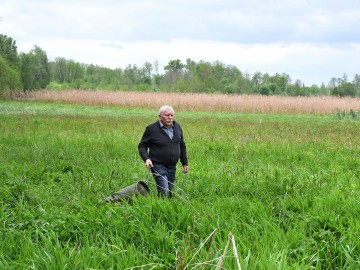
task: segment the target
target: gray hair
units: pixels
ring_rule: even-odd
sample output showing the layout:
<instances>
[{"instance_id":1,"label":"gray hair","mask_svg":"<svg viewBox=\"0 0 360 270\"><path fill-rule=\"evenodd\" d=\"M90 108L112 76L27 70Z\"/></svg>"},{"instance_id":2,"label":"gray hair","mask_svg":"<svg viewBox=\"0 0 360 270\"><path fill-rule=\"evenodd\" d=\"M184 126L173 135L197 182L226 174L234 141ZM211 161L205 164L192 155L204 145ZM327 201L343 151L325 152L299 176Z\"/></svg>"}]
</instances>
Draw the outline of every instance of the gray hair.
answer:
<instances>
[{"instance_id":1,"label":"gray hair","mask_svg":"<svg viewBox=\"0 0 360 270\"><path fill-rule=\"evenodd\" d=\"M170 110L174 112L174 110L171 106L167 105L164 105L160 107L159 111L159 115L162 115L165 110Z\"/></svg>"}]
</instances>

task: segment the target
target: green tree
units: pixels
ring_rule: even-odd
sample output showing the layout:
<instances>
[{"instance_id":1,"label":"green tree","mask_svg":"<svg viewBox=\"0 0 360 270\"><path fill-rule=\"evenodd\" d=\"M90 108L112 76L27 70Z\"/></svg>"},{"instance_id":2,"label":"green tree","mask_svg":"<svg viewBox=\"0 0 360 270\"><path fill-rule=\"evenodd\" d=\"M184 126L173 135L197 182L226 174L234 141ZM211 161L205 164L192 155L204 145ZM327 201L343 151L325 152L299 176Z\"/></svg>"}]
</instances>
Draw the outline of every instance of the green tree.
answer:
<instances>
[{"instance_id":1,"label":"green tree","mask_svg":"<svg viewBox=\"0 0 360 270\"><path fill-rule=\"evenodd\" d=\"M295 80L294 84L289 85L288 84L287 89L288 87L287 92L290 96L304 96L308 95L307 90L307 89L302 82L298 79L296 80Z\"/></svg>"},{"instance_id":2,"label":"green tree","mask_svg":"<svg viewBox=\"0 0 360 270\"><path fill-rule=\"evenodd\" d=\"M129 88L133 87L140 82L139 73L139 71L137 65L133 65L129 64L124 70L124 76L128 85L131 87Z\"/></svg>"},{"instance_id":3,"label":"green tree","mask_svg":"<svg viewBox=\"0 0 360 270\"><path fill-rule=\"evenodd\" d=\"M34 82L33 60L33 58L32 54L21 53L20 55L21 65L21 79L24 91L25 90L31 90L35 89Z\"/></svg>"},{"instance_id":4,"label":"green tree","mask_svg":"<svg viewBox=\"0 0 360 270\"><path fill-rule=\"evenodd\" d=\"M80 63L70 60L67 64L67 74L66 81L69 83L74 83L82 79L83 79L84 73L84 71Z\"/></svg>"},{"instance_id":5,"label":"green tree","mask_svg":"<svg viewBox=\"0 0 360 270\"><path fill-rule=\"evenodd\" d=\"M235 66L231 65L227 65L225 68L224 73L222 80L223 88L223 92L228 93L248 93L250 88L251 88L250 83L243 75L241 71Z\"/></svg>"},{"instance_id":6,"label":"green tree","mask_svg":"<svg viewBox=\"0 0 360 270\"><path fill-rule=\"evenodd\" d=\"M330 95L335 96L343 97L345 96L349 96L353 97L356 96L357 90L356 84L348 82L348 79L346 74L344 74L342 78L331 78L331 79L328 84L328 87L330 91Z\"/></svg>"},{"instance_id":7,"label":"green tree","mask_svg":"<svg viewBox=\"0 0 360 270\"><path fill-rule=\"evenodd\" d=\"M260 93L259 94L268 96L269 95L273 95L280 91L277 90L277 88L278 86L274 83L264 83L260 85L257 90L256 93Z\"/></svg>"},{"instance_id":8,"label":"green tree","mask_svg":"<svg viewBox=\"0 0 360 270\"><path fill-rule=\"evenodd\" d=\"M312 84L310 87L306 87L304 88L308 91L306 91L306 95L312 95L312 96L316 95L320 95L321 88L317 85L316 84Z\"/></svg>"},{"instance_id":9,"label":"green tree","mask_svg":"<svg viewBox=\"0 0 360 270\"><path fill-rule=\"evenodd\" d=\"M251 81L253 85L253 86L257 87L261 85L263 80L263 76L261 72L257 71L253 74L253 75L251 79Z\"/></svg>"},{"instance_id":10,"label":"green tree","mask_svg":"<svg viewBox=\"0 0 360 270\"><path fill-rule=\"evenodd\" d=\"M61 57L57 57L51 66L52 76L51 75L52 80L53 80L60 83L64 83L66 78L66 71L67 61L65 58Z\"/></svg>"},{"instance_id":11,"label":"green tree","mask_svg":"<svg viewBox=\"0 0 360 270\"><path fill-rule=\"evenodd\" d=\"M345 82L340 85L332 89L331 94L331 95L336 96L342 97L347 96L355 97L356 93L356 88L354 84L347 82Z\"/></svg>"},{"instance_id":12,"label":"green tree","mask_svg":"<svg viewBox=\"0 0 360 270\"><path fill-rule=\"evenodd\" d=\"M184 64L181 63L181 60L177 59L175 60L173 60L169 61L169 62L164 68L165 71L182 71L183 67L184 69Z\"/></svg>"},{"instance_id":13,"label":"green tree","mask_svg":"<svg viewBox=\"0 0 360 270\"><path fill-rule=\"evenodd\" d=\"M165 73L163 79L163 81L170 91L172 90L176 90L175 88L177 81L184 78L184 74L183 70L185 66L181 62L181 60L177 59L176 60L172 60L164 67Z\"/></svg>"},{"instance_id":14,"label":"green tree","mask_svg":"<svg viewBox=\"0 0 360 270\"><path fill-rule=\"evenodd\" d=\"M324 83L322 83L319 89L319 95L329 96L330 95L330 91L328 87L326 87Z\"/></svg>"},{"instance_id":15,"label":"green tree","mask_svg":"<svg viewBox=\"0 0 360 270\"><path fill-rule=\"evenodd\" d=\"M288 87L291 82L290 76L284 73L281 74L277 73L275 75L271 77L271 82L277 85L275 94L287 94Z\"/></svg>"},{"instance_id":16,"label":"green tree","mask_svg":"<svg viewBox=\"0 0 360 270\"><path fill-rule=\"evenodd\" d=\"M12 38L5 35L0 34L0 98L9 98L11 90L21 89L20 71L19 62L19 55L18 57L16 42Z\"/></svg>"},{"instance_id":17,"label":"green tree","mask_svg":"<svg viewBox=\"0 0 360 270\"><path fill-rule=\"evenodd\" d=\"M153 69L153 65L149 62L145 62L142 68L142 74L143 78L142 79L143 83L147 84L151 84L151 77Z\"/></svg>"},{"instance_id":18,"label":"green tree","mask_svg":"<svg viewBox=\"0 0 360 270\"><path fill-rule=\"evenodd\" d=\"M10 66L4 58L0 55L0 98L9 98L10 96L11 90L21 89L21 86L20 73L15 69Z\"/></svg>"},{"instance_id":19,"label":"green tree","mask_svg":"<svg viewBox=\"0 0 360 270\"><path fill-rule=\"evenodd\" d=\"M356 89L356 96L360 96L360 76L359 74L355 74L354 78L352 83L353 83Z\"/></svg>"},{"instance_id":20,"label":"green tree","mask_svg":"<svg viewBox=\"0 0 360 270\"><path fill-rule=\"evenodd\" d=\"M14 69L19 69L20 67L20 63L17 50L16 41L12 39L12 38L2 34L0 34L0 54L10 67Z\"/></svg>"},{"instance_id":21,"label":"green tree","mask_svg":"<svg viewBox=\"0 0 360 270\"><path fill-rule=\"evenodd\" d=\"M209 62L203 61L198 62L193 70L194 74L192 78L196 77L201 84L197 87L199 87L196 92L214 92L220 88L217 85L216 80L214 75L214 70L212 66Z\"/></svg>"},{"instance_id":22,"label":"green tree","mask_svg":"<svg viewBox=\"0 0 360 270\"><path fill-rule=\"evenodd\" d=\"M50 82L50 71L48 59L45 51L44 51L39 47L35 45L33 49L28 53L24 53L20 55L21 63L21 78L24 90L30 90L41 89L45 88Z\"/></svg>"},{"instance_id":23,"label":"green tree","mask_svg":"<svg viewBox=\"0 0 360 270\"><path fill-rule=\"evenodd\" d=\"M41 47L35 45L34 48L29 52L34 54L35 65L34 69L35 73L35 77L36 87L38 89L46 88L46 87L50 82L50 71L48 58L46 52L40 48Z\"/></svg>"}]
</instances>

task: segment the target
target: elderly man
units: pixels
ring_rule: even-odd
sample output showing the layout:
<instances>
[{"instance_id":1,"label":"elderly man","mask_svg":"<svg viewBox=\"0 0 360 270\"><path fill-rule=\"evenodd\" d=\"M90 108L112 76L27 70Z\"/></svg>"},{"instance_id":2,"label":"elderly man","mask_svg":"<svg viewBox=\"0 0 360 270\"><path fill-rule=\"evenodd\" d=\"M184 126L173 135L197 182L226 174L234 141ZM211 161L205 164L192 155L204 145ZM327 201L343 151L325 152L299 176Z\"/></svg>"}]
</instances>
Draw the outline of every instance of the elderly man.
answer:
<instances>
[{"instance_id":1,"label":"elderly man","mask_svg":"<svg viewBox=\"0 0 360 270\"><path fill-rule=\"evenodd\" d=\"M188 172L188 162L186 148L182 130L179 124L174 121L174 109L168 105L163 105L159 111L159 119L146 127L138 147L139 154L145 163L146 167L151 170L156 182L157 189L159 196L172 198L172 189L175 181L176 169L176 165L179 159L182 165L184 174Z\"/></svg>"}]
</instances>

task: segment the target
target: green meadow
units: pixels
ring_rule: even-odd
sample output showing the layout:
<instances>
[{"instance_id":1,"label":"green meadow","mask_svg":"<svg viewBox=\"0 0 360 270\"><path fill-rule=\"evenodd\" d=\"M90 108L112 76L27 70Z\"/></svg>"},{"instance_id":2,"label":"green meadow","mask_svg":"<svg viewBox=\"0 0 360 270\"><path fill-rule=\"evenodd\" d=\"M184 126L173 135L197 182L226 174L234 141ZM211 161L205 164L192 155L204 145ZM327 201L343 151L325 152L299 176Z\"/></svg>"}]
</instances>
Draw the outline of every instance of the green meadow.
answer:
<instances>
[{"instance_id":1,"label":"green meadow","mask_svg":"<svg viewBox=\"0 0 360 270\"><path fill-rule=\"evenodd\" d=\"M360 118L343 117L333 114L322 115L260 114L176 111L175 118L182 125L188 150L190 173L183 174L179 165L173 201L157 198L154 183L138 154L137 147L145 126L157 119L158 109L85 106L31 101L0 101L0 269L231 269L360 269ZM103 198L140 180L148 180L151 192L147 197L134 197L132 203L106 203Z\"/></svg>"}]
</instances>

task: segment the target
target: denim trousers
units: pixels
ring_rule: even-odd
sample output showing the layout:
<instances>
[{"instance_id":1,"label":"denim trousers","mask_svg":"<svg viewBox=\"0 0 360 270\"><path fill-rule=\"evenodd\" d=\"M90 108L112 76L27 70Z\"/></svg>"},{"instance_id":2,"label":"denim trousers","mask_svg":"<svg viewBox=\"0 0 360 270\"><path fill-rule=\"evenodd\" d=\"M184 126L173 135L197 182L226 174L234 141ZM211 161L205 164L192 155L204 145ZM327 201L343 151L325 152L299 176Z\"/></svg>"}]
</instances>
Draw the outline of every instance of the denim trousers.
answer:
<instances>
[{"instance_id":1,"label":"denim trousers","mask_svg":"<svg viewBox=\"0 0 360 270\"><path fill-rule=\"evenodd\" d=\"M170 167L160 164L154 164L151 170L155 180L158 193L159 197L165 197L172 198L172 190L174 185L176 172L176 166Z\"/></svg>"}]
</instances>

